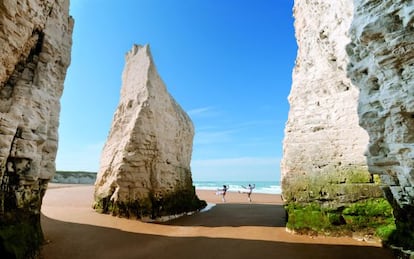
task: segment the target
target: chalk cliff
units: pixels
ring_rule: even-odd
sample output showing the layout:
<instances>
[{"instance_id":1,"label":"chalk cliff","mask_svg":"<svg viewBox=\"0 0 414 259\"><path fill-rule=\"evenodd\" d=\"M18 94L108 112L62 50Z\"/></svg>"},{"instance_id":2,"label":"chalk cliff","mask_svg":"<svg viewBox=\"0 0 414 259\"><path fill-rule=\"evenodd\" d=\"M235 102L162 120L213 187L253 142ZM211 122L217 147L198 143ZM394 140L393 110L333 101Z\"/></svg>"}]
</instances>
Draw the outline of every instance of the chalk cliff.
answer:
<instances>
[{"instance_id":1,"label":"chalk cliff","mask_svg":"<svg viewBox=\"0 0 414 259\"><path fill-rule=\"evenodd\" d=\"M295 28L298 50L291 91L289 97L290 109L283 144L283 158L281 163L282 183L282 194L287 204L295 203L304 206L316 203L316 207L329 208L329 214L336 215L334 220L328 219L328 223L336 226L348 224L353 224L351 220L345 220L342 209L356 202L364 202L369 199L382 197L382 192L378 185L374 183L374 178L369 174L364 153L368 140L368 135L358 124L357 106L358 88L352 85L347 75L348 57L346 51L346 44L350 42L348 31L351 23L353 8L352 1L346 0L321 0L305 1L297 0L294 4ZM288 210L289 218L288 227L295 228L295 224L299 225L296 209L290 206Z\"/></svg>"},{"instance_id":2,"label":"chalk cliff","mask_svg":"<svg viewBox=\"0 0 414 259\"><path fill-rule=\"evenodd\" d=\"M352 85L346 74L347 58L345 46L349 41L348 32L352 16L352 6L351 1L344 0L340 1L319 0L310 2L304 1L295 1L294 9L296 36L298 44L298 52L294 70L292 88L289 96L290 110L285 132L282 166L283 194L285 199L306 202L314 200L337 201L356 201L361 197L354 197L352 184L371 183L371 177L368 172L364 153L368 140L367 133L358 125L357 106L358 89ZM367 197L381 194L367 186L367 193L360 193Z\"/></svg>"},{"instance_id":3,"label":"chalk cliff","mask_svg":"<svg viewBox=\"0 0 414 259\"><path fill-rule=\"evenodd\" d=\"M115 113L108 138L101 155L100 168L95 185L95 209L101 212L106 212L127 217L136 217L144 220L193 211L202 208L206 204L197 198L192 182L190 167L194 129L191 119L176 102L168 92L162 80L158 74L151 55L149 45L143 46L134 45L131 51L127 53L125 66L122 78L123 83L119 105Z\"/></svg>"},{"instance_id":4,"label":"chalk cliff","mask_svg":"<svg viewBox=\"0 0 414 259\"><path fill-rule=\"evenodd\" d=\"M66 71L70 63L71 40L73 21L69 14L69 0L33 0L31 1L0 1L0 10L0 149L0 253L7 258L29 258L37 256L38 248L43 240L40 224L40 210L42 199L48 183L55 173L55 159L58 142L58 132L60 103Z\"/></svg>"},{"instance_id":5,"label":"chalk cliff","mask_svg":"<svg viewBox=\"0 0 414 259\"><path fill-rule=\"evenodd\" d=\"M390 243L403 248L414 250L414 107L414 5L409 1L398 0L380 1L355 0L355 8L351 31L352 42L346 47L350 58L349 75L353 82L360 89L359 106L358 112L361 126L369 133L369 146L367 151L368 165L371 173L380 175L382 182L389 186L384 189L386 196L392 205L396 219L397 231L390 237Z\"/></svg>"}]
</instances>

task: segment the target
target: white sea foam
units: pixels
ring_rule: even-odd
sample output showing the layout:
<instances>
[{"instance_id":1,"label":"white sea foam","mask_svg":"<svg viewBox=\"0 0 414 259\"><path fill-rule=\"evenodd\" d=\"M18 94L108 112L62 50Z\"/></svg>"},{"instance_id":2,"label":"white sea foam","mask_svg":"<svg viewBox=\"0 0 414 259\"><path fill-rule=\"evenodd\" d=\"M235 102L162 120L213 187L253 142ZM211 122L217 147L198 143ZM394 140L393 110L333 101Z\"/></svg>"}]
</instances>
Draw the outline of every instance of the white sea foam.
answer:
<instances>
[{"instance_id":1,"label":"white sea foam","mask_svg":"<svg viewBox=\"0 0 414 259\"><path fill-rule=\"evenodd\" d=\"M215 206L217 205L213 203L207 203L207 206L201 210L200 211L200 212L204 212L208 211L214 207Z\"/></svg>"}]
</instances>

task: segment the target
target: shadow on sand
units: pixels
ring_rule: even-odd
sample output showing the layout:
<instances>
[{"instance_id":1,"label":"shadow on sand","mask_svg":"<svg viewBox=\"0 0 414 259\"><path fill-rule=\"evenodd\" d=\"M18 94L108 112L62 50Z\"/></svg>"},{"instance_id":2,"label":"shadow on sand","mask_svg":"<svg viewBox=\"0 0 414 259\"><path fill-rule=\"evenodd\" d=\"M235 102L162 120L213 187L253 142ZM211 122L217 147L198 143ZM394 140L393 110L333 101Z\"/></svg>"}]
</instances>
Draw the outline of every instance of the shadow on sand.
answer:
<instances>
[{"instance_id":1,"label":"shadow on sand","mask_svg":"<svg viewBox=\"0 0 414 259\"><path fill-rule=\"evenodd\" d=\"M216 227L224 227L228 226L232 227L249 226L280 227L286 227L286 213L282 205L266 204L244 204L232 203L230 204L218 204L208 211L192 216L186 216L173 220L167 222L162 224L168 225L181 226L193 226ZM220 218L216 216L220 214Z\"/></svg>"},{"instance_id":2,"label":"shadow on sand","mask_svg":"<svg viewBox=\"0 0 414 259\"><path fill-rule=\"evenodd\" d=\"M365 246L309 244L266 241L225 238L193 237L173 237L126 232L116 229L64 222L55 220L42 215L42 224L46 239L51 241L42 248L43 259L65 258L69 259L82 258L110 259L155 258L160 259L167 258L176 259L192 258L201 259L207 258L246 259L256 258L260 259L271 258L287 258L291 259L300 258L350 258L354 259L361 258L393 258L391 252L382 248ZM244 225L248 223L248 219L241 218L240 222L234 225ZM208 213L199 215L208 220ZM221 224L213 224L207 222L202 224L216 226ZM275 226L264 219L265 224Z\"/></svg>"}]
</instances>

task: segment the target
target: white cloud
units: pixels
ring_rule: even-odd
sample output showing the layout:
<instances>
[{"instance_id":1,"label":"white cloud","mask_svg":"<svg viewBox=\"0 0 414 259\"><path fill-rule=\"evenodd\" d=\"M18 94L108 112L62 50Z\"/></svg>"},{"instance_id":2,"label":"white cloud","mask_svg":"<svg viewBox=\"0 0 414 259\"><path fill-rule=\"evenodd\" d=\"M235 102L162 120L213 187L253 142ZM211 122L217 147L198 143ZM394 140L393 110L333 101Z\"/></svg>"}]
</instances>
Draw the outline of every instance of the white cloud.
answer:
<instances>
[{"instance_id":1,"label":"white cloud","mask_svg":"<svg viewBox=\"0 0 414 259\"><path fill-rule=\"evenodd\" d=\"M208 117L217 116L219 113L215 108L211 106L206 106L208 107L204 107L192 109L188 111L187 112L190 117Z\"/></svg>"},{"instance_id":2,"label":"white cloud","mask_svg":"<svg viewBox=\"0 0 414 259\"><path fill-rule=\"evenodd\" d=\"M207 144L220 143L227 142L231 140L231 136L234 131L232 130L228 130L216 131L212 130L210 131L202 131L196 132L194 140L194 145L203 145Z\"/></svg>"}]
</instances>

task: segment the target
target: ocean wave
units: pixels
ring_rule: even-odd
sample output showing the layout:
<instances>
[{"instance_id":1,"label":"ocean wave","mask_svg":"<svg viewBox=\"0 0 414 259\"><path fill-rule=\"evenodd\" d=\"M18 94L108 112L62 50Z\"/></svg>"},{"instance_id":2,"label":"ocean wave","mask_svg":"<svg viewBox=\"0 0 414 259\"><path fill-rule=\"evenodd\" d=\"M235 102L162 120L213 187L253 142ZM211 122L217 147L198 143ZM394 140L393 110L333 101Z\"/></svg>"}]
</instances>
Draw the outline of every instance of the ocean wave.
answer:
<instances>
[{"instance_id":1,"label":"ocean wave","mask_svg":"<svg viewBox=\"0 0 414 259\"><path fill-rule=\"evenodd\" d=\"M206 182L200 181L196 181L193 183L196 189L203 190L207 190L216 191L219 189L221 189L224 184L228 186L229 187L228 191L233 192L246 191L246 189L241 186L246 186L250 183L244 182L222 182L204 181ZM273 194L281 194L281 188L280 184L273 182L263 182L253 183L251 184L255 184L255 188L253 191L254 193Z\"/></svg>"}]
</instances>

